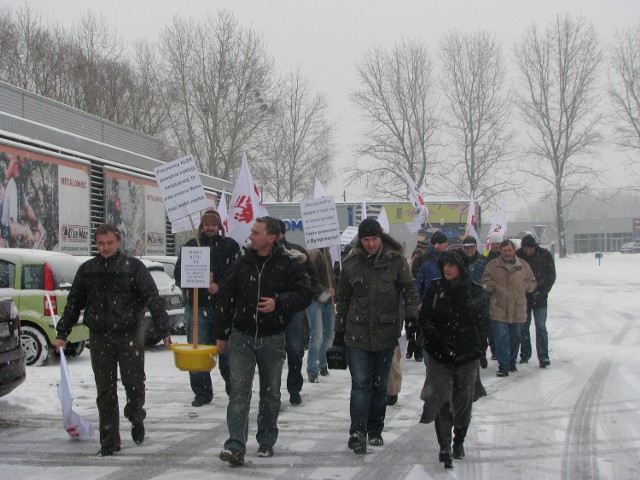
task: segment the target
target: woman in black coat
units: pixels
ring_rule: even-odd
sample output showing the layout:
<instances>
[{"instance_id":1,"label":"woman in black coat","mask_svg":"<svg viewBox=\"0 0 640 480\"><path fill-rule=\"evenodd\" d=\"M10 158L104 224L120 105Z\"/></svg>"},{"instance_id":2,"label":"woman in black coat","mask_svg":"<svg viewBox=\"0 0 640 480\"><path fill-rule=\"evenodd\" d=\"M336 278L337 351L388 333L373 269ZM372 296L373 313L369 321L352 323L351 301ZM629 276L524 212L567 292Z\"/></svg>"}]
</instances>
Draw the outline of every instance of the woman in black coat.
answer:
<instances>
[{"instance_id":1,"label":"woman in black coat","mask_svg":"<svg viewBox=\"0 0 640 480\"><path fill-rule=\"evenodd\" d=\"M481 353L482 326L487 322L484 303L483 287L470 281L465 257L454 251L445 251L437 258L441 278L432 281L427 290L419 316L419 322L424 338L424 347L430 358L427 364L426 378L420 397L425 401L421 423L435 422L435 428L440 448L439 458L446 468L452 468L452 428L455 435L453 439L453 458L464 458L463 442L471 419L472 406L474 399L474 387L479 370L478 364Z\"/></svg>"}]
</instances>

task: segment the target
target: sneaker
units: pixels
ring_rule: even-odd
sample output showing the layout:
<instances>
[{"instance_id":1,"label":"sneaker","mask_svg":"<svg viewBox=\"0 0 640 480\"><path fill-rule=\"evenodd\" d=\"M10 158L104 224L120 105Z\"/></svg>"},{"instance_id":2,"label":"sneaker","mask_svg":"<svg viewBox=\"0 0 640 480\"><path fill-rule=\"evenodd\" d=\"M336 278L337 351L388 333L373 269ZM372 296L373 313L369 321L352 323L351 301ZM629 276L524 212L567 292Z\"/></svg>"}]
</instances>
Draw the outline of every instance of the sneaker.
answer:
<instances>
[{"instance_id":1,"label":"sneaker","mask_svg":"<svg viewBox=\"0 0 640 480\"><path fill-rule=\"evenodd\" d=\"M388 395L387 398L387 405L391 406L396 404L398 400L398 395Z\"/></svg>"},{"instance_id":2,"label":"sneaker","mask_svg":"<svg viewBox=\"0 0 640 480\"><path fill-rule=\"evenodd\" d=\"M423 357L422 353L420 353L416 352L414 356L416 362L421 362L423 361Z\"/></svg>"},{"instance_id":3,"label":"sneaker","mask_svg":"<svg viewBox=\"0 0 640 480\"><path fill-rule=\"evenodd\" d=\"M409 351L407 351L405 355L406 359L411 359L413 357L413 353Z\"/></svg>"},{"instance_id":4,"label":"sneaker","mask_svg":"<svg viewBox=\"0 0 640 480\"><path fill-rule=\"evenodd\" d=\"M543 359L539 361L539 364L540 368L545 368L548 366L550 366L550 360L548 359Z\"/></svg>"},{"instance_id":5,"label":"sneaker","mask_svg":"<svg viewBox=\"0 0 640 480\"><path fill-rule=\"evenodd\" d=\"M97 452L96 456L101 457L112 456L115 452L119 452L122 448L119 446L104 446Z\"/></svg>"},{"instance_id":6,"label":"sneaker","mask_svg":"<svg viewBox=\"0 0 640 480\"><path fill-rule=\"evenodd\" d=\"M515 364L509 367L509 372L517 372L517 368Z\"/></svg>"},{"instance_id":7,"label":"sneaker","mask_svg":"<svg viewBox=\"0 0 640 480\"><path fill-rule=\"evenodd\" d=\"M368 435L369 444L373 446L382 446L384 443L383 439L380 433L371 433L371 431Z\"/></svg>"},{"instance_id":8,"label":"sneaker","mask_svg":"<svg viewBox=\"0 0 640 480\"><path fill-rule=\"evenodd\" d=\"M308 378L309 383L319 383L317 375L310 375Z\"/></svg>"},{"instance_id":9,"label":"sneaker","mask_svg":"<svg viewBox=\"0 0 640 480\"><path fill-rule=\"evenodd\" d=\"M300 405L302 401L301 396L299 393L292 393L290 394L290 398L289 400L291 404L295 406Z\"/></svg>"},{"instance_id":10,"label":"sneaker","mask_svg":"<svg viewBox=\"0 0 640 480\"><path fill-rule=\"evenodd\" d=\"M266 444L260 444L257 456L260 457L272 457L274 452L272 447Z\"/></svg>"},{"instance_id":11,"label":"sneaker","mask_svg":"<svg viewBox=\"0 0 640 480\"><path fill-rule=\"evenodd\" d=\"M328 376L329 374L328 367L320 367L320 375L323 376Z\"/></svg>"},{"instance_id":12,"label":"sneaker","mask_svg":"<svg viewBox=\"0 0 640 480\"><path fill-rule=\"evenodd\" d=\"M133 440L136 444L142 444L144 440L145 434L145 430L144 425L141 421L140 423L136 423L132 424L131 435L131 436Z\"/></svg>"},{"instance_id":13,"label":"sneaker","mask_svg":"<svg viewBox=\"0 0 640 480\"><path fill-rule=\"evenodd\" d=\"M521 364L527 364L529 360L529 358L521 358L519 362Z\"/></svg>"},{"instance_id":14,"label":"sneaker","mask_svg":"<svg viewBox=\"0 0 640 480\"><path fill-rule=\"evenodd\" d=\"M366 443L363 435L359 433L352 433L348 441L348 448L352 450L356 454L362 455L366 453Z\"/></svg>"},{"instance_id":15,"label":"sneaker","mask_svg":"<svg viewBox=\"0 0 640 480\"><path fill-rule=\"evenodd\" d=\"M244 454L239 451L235 449L225 449L220 452L219 456L220 460L228 463L233 466L239 466L244 465Z\"/></svg>"},{"instance_id":16,"label":"sneaker","mask_svg":"<svg viewBox=\"0 0 640 480\"><path fill-rule=\"evenodd\" d=\"M509 372L508 370L500 367L496 374L497 377L505 377L509 376Z\"/></svg>"}]
</instances>

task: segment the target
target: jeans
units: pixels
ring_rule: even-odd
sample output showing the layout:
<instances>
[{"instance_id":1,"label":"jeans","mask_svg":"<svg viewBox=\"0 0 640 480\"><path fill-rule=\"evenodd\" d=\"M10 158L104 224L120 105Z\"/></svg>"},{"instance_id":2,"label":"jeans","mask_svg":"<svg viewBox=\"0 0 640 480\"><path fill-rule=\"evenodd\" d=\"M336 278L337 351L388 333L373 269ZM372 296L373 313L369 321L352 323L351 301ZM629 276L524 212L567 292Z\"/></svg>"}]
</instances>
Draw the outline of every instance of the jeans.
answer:
<instances>
[{"instance_id":1,"label":"jeans","mask_svg":"<svg viewBox=\"0 0 640 480\"><path fill-rule=\"evenodd\" d=\"M373 352L347 346L347 359L352 381L350 405L351 424L349 434L358 433L364 436L368 433L375 433L380 434L383 430L387 404L387 389L388 377L394 351L394 348Z\"/></svg>"},{"instance_id":2,"label":"jeans","mask_svg":"<svg viewBox=\"0 0 640 480\"><path fill-rule=\"evenodd\" d=\"M198 305L198 344L211 345L215 345L217 340L213 338L214 311L212 307ZM197 399L200 399L207 403L211 402L213 397L213 389L211 376L211 372L189 372L190 382L191 388ZM187 338L188 343L193 343L193 305L185 301L184 309ZM217 356L221 375L226 385L229 380L229 367L227 354Z\"/></svg>"},{"instance_id":3,"label":"jeans","mask_svg":"<svg viewBox=\"0 0 640 480\"><path fill-rule=\"evenodd\" d=\"M285 345L288 366L287 385L287 389L290 394L295 394L300 393L303 383L302 368L304 353L304 326L305 310L293 314L291 319L285 330L286 347Z\"/></svg>"},{"instance_id":4,"label":"jeans","mask_svg":"<svg viewBox=\"0 0 640 480\"><path fill-rule=\"evenodd\" d=\"M257 364L259 377L259 406L257 419L258 429L256 437L258 444L275 445L278 435L277 421L279 416L281 377L285 354L284 348L285 342L284 333L263 337L254 337L240 332L234 329L229 338L228 349L230 373L230 395L227 411L227 423L230 437L224 444L224 449L234 449L246 454L249 414L255 368Z\"/></svg>"},{"instance_id":5,"label":"jeans","mask_svg":"<svg viewBox=\"0 0 640 480\"><path fill-rule=\"evenodd\" d=\"M548 344L548 335L546 327L547 313L547 306L543 306L533 308L527 307L527 322L520 325L521 347L521 358L528 360L532 355L532 350L530 330L532 315L535 323L536 339L536 349L538 360L540 361L549 359Z\"/></svg>"},{"instance_id":6,"label":"jeans","mask_svg":"<svg viewBox=\"0 0 640 480\"><path fill-rule=\"evenodd\" d=\"M311 304L307 309L307 316L309 323L309 328L310 334L307 361L307 374L310 376L317 376L321 368L327 368L326 350L332 346L334 333L335 313L334 305L331 303L321 303L313 300Z\"/></svg>"},{"instance_id":7,"label":"jeans","mask_svg":"<svg viewBox=\"0 0 640 480\"><path fill-rule=\"evenodd\" d=\"M508 369L515 366L520 344L520 334L521 324L510 324L502 321L492 320L491 331L494 344L494 352L498 362L500 369Z\"/></svg>"},{"instance_id":8,"label":"jeans","mask_svg":"<svg viewBox=\"0 0 640 480\"><path fill-rule=\"evenodd\" d=\"M118 372L119 366L120 377L126 393L126 404L124 408L124 416L133 423L140 423L146 418L146 412L144 408L145 398L144 345L143 338L136 331L124 333L98 334L90 333L90 356L96 384L99 419L100 445L104 447L115 447L121 445L119 429Z\"/></svg>"}]
</instances>

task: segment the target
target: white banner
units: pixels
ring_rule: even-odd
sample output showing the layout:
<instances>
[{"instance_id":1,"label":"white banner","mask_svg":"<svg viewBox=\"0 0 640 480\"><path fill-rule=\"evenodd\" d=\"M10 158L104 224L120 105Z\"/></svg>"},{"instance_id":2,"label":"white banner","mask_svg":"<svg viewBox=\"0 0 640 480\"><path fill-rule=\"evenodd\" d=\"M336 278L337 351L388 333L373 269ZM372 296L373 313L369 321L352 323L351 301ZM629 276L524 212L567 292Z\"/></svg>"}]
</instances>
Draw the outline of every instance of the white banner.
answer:
<instances>
[{"instance_id":1,"label":"white banner","mask_svg":"<svg viewBox=\"0 0 640 480\"><path fill-rule=\"evenodd\" d=\"M182 247L181 264L181 288L208 288L210 284L210 247Z\"/></svg>"}]
</instances>

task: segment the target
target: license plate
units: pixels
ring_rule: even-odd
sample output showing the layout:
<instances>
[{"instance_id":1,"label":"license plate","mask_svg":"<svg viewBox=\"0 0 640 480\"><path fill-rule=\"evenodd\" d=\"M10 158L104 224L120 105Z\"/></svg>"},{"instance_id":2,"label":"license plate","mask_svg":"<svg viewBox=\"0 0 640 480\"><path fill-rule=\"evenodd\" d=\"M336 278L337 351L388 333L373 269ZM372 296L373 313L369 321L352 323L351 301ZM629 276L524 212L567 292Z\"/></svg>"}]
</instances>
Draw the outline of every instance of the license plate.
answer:
<instances>
[{"instance_id":1,"label":"license plate","mask_svg":"<svg viewBox=\"0 0 640 480\"><path fill-rule=\"evenodd\" d=\"M5 322L1 323L0 324L0 338L2 338L9 337L10 333L9 323Z\"/></svg>"}]
</instances>

